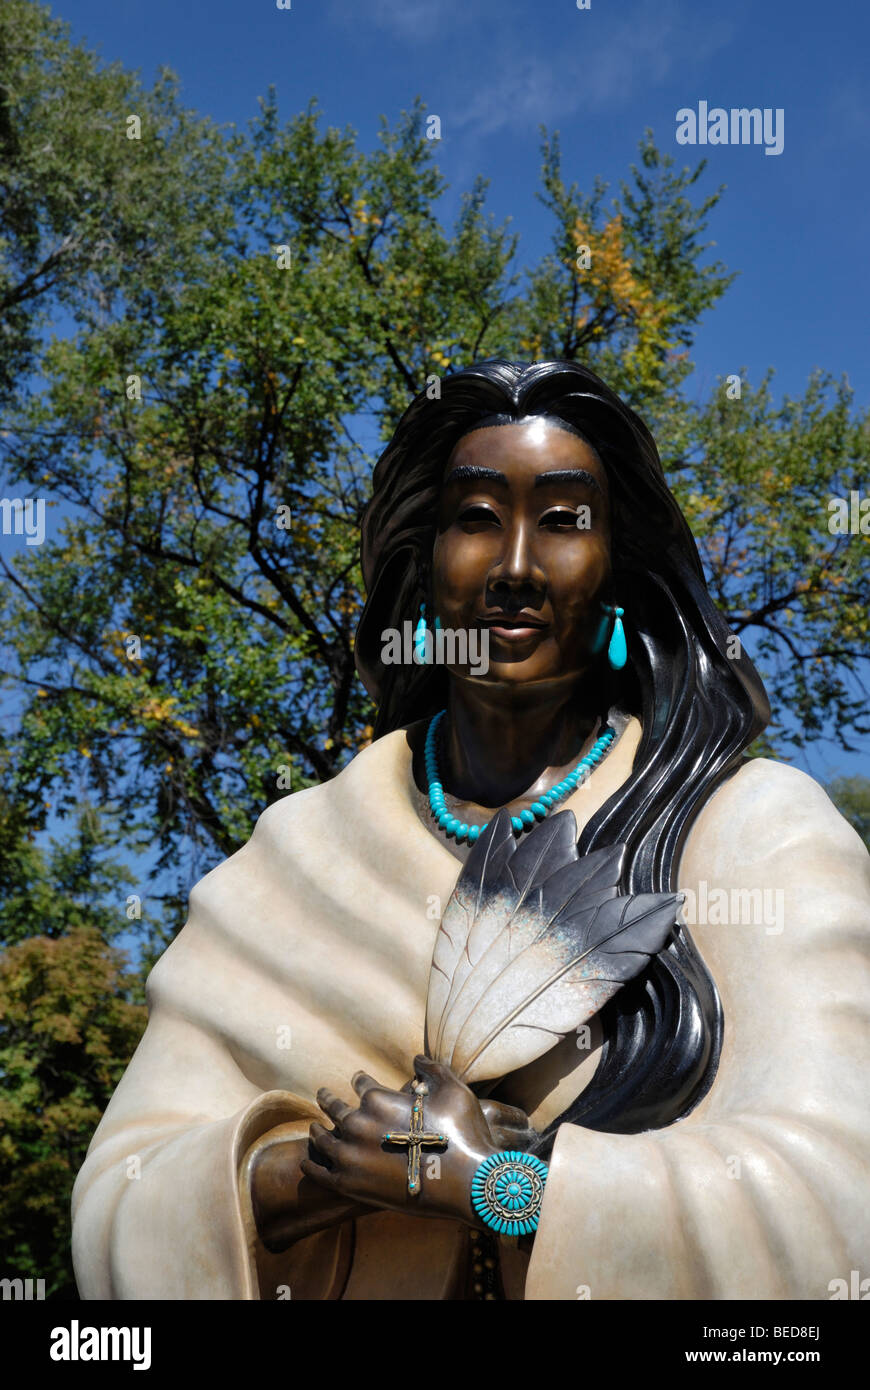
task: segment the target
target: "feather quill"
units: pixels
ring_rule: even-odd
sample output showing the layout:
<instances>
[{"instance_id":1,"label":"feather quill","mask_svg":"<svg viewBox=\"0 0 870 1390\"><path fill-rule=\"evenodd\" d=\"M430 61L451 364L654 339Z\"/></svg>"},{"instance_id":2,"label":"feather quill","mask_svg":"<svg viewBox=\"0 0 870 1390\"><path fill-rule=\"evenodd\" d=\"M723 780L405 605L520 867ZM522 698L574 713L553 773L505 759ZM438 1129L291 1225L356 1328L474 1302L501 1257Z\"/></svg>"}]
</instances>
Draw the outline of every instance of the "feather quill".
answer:
<instances>
[{"instance_id":1,"label":"feather quill","mask_svg":"<svg viewBox=\"0 0 870 1390\"><path fill-rule=\"evenodd\" d=\"M447 905L434 948L427 1007L426 1045L430 1055L447 1063L467 1082L502 1076L534 1060L590 1018L629 979L639 973L669 937L681 898L675 894L616 896L626 848L618 844L580 858L576 846L576 823L573 813L565 810L536 827L518 846L507 811L499 811L475 845Z\"/></svg>"}]
</instances>

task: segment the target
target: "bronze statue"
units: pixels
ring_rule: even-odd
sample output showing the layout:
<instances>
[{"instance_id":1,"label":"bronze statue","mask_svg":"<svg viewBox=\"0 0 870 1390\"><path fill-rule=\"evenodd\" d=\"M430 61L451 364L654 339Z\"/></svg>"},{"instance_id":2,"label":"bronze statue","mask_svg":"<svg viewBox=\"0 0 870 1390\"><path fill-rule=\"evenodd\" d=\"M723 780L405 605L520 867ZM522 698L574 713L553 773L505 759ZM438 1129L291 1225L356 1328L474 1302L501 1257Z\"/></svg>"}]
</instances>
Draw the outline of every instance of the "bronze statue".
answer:
<instances>
[{"instance_id":1,"label":"bronze statue","mask_svg":"<svg viewBox=\"0 0 870 1390\"><path fill-rule=\"evenodd\" d=\"M744 752L770 716L761 679L711 602L691 532L667 486L647 428L590 370L569 362L521 364L494 360L445 378L439 399L416 398L377 465L361 543L368 598L357 636L357 669L380 709L374 740L332 783L289 797L264 813L248 846L196 886L188 925L152 973L150 1028L101 1124L75 1193L75 1264L85 1297L149 1297L155 1259L169 1265L170 1296L337 1298L819 1298L867 1252L870 1121L859 1095L853 1026L870 1008L867 977L839 975L833 996L830 951L852 951L870 902L870 862L857 837L807 776ZM765 892L783 895L785 922L694 919L700 890L742 904ZM385 634L414 623L413 660L385 659ZM125 1186L115 1170L132 1144L144 1147L141 1183ZM843 1183L831 1177L838 1145Z\"/></svg>"}]
</instances>

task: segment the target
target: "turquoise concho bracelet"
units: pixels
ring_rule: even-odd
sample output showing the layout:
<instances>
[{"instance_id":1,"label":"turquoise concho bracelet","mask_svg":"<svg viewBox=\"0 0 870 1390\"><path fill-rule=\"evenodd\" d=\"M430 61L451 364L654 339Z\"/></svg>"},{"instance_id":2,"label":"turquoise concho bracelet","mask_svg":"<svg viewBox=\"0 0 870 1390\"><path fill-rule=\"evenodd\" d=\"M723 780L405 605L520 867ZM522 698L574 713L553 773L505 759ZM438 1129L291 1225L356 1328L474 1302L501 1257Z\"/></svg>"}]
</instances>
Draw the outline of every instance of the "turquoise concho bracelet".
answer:
<instances>
[{"instance_id":1,"label":"turquoise concho bracelet","mask_svg":"<svg viewBox=\"0 0 870 1390\"><path fill-rule=\"evenodd\" d=\"M499 1234L513 1236L533 1233L537 1228L549 1166L538 1159L520 1151L501 1151L485 1159L476 1170L472 1180L471 1191L472 1206L484 1223Z\"/></svg>"}]
</instances>

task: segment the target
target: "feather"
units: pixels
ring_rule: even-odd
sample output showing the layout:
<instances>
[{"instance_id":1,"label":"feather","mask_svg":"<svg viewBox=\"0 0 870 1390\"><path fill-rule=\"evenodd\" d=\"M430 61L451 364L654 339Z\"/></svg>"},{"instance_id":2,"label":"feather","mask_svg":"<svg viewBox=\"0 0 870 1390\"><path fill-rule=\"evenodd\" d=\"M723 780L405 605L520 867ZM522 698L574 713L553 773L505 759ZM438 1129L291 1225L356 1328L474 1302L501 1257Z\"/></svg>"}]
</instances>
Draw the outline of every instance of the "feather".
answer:
<instances>
[{"instance_id":1,"label":"feather","mask_svg":"<svg viewBox=\"0 0 870 1390\"><path fill-rule=\"evenodd\" d=\"M443 1033L451 1009L463 985L491 944L506 928L521 928L515 916L529 894L535 892L547 849L551 851L550 873L554 862L564 863L577 860L573 815L567 824L563 814L546 822L539 828L545 832L529 852L530 837L518 848L508 812L499 812L491 821L473 849L444 912L434 948L427 1005L427 1046L435 1057L443 1052Z\"/></svg>"},{"instance_id":2,"label":"feather","mask_svg":"<svg viewBox=\"0 0 870 1390\"><path fill-rule=\"evenodd\" d=\"M662 948L673 928L680 899L675 893L616 896L626 847L615 845L580 858L576 846L576 822L572 812L564 811L537 826L518 846L506 811L499 811L474 847L446 907L434 948L427 1007L426 1046L432 1057L447 1063L467 1082L502 1076L534 1060L591 1017Z\"/></svg>"},{"instance_id":3,"label":"feather","mask_svg":"<svg viewBox=\"0 0 870 1390\"><path fill-rule=\"evenodd\" d=\"M509 818L496 816L489 824L475 845L443 913L433 952L427 1003L426 1050L434 1058L439 1045L438 1025L445 1013L454 988L458 989L467 972L462 962L468 960L467 970L472 968L467 954L469 937L476 925L480 932L486 933L489 920L494 931L500 930L502 922L496 907L502 888L504 866L514 849L514 837Z\"/></svg>"}]
</instances>

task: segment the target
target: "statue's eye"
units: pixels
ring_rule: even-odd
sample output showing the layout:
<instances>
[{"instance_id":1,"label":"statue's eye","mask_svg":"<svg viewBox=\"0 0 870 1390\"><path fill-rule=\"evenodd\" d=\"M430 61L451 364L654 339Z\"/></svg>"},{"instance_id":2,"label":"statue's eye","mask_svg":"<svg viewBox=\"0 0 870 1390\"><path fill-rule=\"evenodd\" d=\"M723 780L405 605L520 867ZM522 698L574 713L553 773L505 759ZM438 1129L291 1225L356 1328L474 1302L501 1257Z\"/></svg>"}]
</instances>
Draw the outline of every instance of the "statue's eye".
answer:
<instances>
[{"instance_id":1,"label":"statue's eye","mask_svg":"<svg viewBox=\"0 0 870 1390\"><path fill-rule=\"evenodd\" d=\"M461 509L458 518L459 522L464 526L494 525L500 528L501 523L496 513L489 507L479 504L472 504Z\"/></svg>"},{"instance_id":2,"label":"statue's eye","mask_svg":"<svg viewBox=\"0 0 870 1390\"><path fill-rule=\"evenodd\" d=\"M539 524L548 528L563 529L577 529L578 512L568 508L552 508L542 516Z\"/></svg>"}]
</instances>

